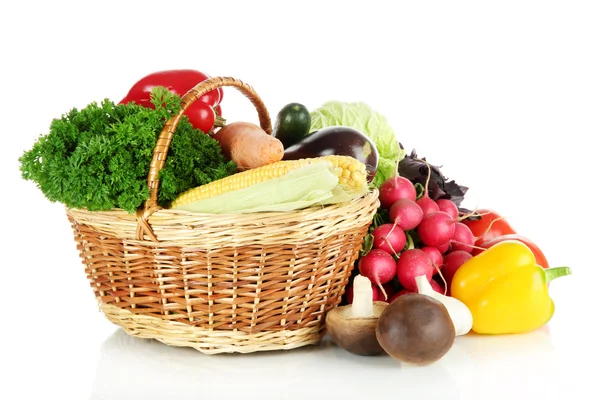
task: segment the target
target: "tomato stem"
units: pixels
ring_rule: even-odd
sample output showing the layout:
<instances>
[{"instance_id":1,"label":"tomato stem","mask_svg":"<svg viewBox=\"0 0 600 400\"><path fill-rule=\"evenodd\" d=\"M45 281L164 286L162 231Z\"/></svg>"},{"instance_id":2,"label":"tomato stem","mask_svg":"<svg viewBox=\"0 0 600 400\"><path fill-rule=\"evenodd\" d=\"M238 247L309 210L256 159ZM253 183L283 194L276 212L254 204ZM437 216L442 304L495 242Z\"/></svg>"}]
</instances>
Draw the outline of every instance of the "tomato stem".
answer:
<instances>
[{"instance_id":1,"label":"tomato stem","mask_svg":"<svg viewBox=\"0 0 600 400\"><path fill-rule=\"evenodd\" d=\"M226 119L218 115L215 115L215 120L214 127L222 127L226 125Z\"/></svg>"}]
</instances>

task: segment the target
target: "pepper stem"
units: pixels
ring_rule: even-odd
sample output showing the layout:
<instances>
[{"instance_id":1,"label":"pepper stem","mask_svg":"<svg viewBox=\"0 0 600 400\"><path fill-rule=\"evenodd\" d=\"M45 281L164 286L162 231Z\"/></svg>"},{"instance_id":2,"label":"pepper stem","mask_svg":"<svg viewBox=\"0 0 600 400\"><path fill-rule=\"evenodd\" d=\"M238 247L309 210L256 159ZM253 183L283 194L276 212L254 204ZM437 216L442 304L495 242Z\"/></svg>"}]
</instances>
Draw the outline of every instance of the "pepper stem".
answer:
<instances>
[{"instance_id":1,"label":"pepper stem","mask_svg":"<svg viewBox=\"0 0 600 400\"><path fill-rule=\"evenodd\" d=\"M555 267L547 269L544 270L546 279L546 283L548 283L555 279L563 276L570 275L572 271L569 267L563 266L561 267Z\"/></svg>"}]
</instances>

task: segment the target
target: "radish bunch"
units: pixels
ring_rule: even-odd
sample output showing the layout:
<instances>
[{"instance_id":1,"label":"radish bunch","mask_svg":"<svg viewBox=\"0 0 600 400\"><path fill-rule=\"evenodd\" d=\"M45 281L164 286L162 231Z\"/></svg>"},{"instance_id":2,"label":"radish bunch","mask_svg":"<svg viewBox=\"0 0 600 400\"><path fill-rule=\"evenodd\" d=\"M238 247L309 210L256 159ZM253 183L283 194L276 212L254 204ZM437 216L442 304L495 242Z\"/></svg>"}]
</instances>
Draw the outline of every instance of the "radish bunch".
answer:
<instances>
[{"instance_id":1,"label":"radish bunch","mask_svg":"<svg viewBox=\"0 0 600 400\"><path fill-rule=\"evenodd\" d=\"M452 278L457 269L468 259L472 257L475 239L469 228L462 222L458 207L449 199L433 200L428 196L427 184L421 195L417 195L417 187L408 179L402 176L395 176L382 184L379 189L380 208L370 230L370 245L364 249L358 261L357 272L370 279L373 286L373 299L391 302L402 294L417 292L416 277L424 275L436 292L448 294Z\"/></svg>"}]
</instances>

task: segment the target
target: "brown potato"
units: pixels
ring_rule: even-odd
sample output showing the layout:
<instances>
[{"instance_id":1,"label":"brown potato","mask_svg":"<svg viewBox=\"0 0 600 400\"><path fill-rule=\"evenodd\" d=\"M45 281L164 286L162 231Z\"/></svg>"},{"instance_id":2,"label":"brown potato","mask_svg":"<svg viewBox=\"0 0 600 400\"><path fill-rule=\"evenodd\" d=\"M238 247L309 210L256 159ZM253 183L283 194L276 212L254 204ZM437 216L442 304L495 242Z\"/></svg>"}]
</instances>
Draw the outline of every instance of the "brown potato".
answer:
<instances>
[{"instance_id":1,"label":"brown potato","mask_svg":"<svg viewBox=\"0 0 600 400\"><path fill-rule=\"evenodd\" d=\"M233 161L237 164L239 170L244 170L256 168L276 162L281 161L284 155L284 147L280 140L266 133L260 126L247 122L240 121L228 124L218 130L212 137L218 141L225 156Z\"/></svg>"}]
</instances>

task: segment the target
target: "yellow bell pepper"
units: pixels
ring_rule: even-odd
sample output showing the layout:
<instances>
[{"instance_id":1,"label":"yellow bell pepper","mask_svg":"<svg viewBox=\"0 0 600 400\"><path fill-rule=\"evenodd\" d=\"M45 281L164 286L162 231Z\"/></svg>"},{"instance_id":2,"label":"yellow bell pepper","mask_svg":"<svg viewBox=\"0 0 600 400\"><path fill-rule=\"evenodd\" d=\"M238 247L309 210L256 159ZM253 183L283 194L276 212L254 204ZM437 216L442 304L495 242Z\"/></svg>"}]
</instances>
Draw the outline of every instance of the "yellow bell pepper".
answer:
<instances>
[{"instance_id":1,"label":"yellow bell pepper","mask_svg":"<svg viewBox=\"0 0 600 400\"><path fill-rule=\"evenodd\" d=\"M545 269L536 264L535 256L528 246L518 241L509 240L499 243L466 261L456 272L451 282L451 295L466 304L473 316L473 331L482 334L498 334L521 333L534 330L546 324L554 315L554 303L548 292L548 284L552 279L570 274L571 270L567 267L560 267Z\"/></svg>"}]
</instances>

